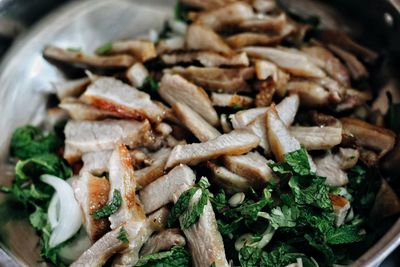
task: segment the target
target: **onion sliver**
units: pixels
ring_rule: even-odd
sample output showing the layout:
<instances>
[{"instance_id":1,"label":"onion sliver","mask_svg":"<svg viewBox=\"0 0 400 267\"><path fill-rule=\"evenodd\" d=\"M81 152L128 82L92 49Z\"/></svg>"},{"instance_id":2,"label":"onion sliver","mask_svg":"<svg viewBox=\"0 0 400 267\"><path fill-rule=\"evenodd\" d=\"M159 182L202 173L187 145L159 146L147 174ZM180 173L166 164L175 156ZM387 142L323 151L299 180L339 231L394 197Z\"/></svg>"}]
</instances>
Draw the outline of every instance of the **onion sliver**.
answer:
<instances>
[{"instance_id":1,"label":"onion sliver","mask_svg":"<svg viewBox=\"0 0 400 267\"><path fill-rule=\"evenodd\" d=\"M59 197L57 193L58 192L55 192L50 202L47 213L49 222L52 230L56 227L58 223L59 211Z\"/></svg>"},{"instance_id":2,"label":"onion sliver","mask_svg":"<svg viewBox=\"0 0 400 267\"><path fill-rule=\"evenodd\" d=\"M40 176L41 181L45 182L54 188L59 198L60 203L59 218L58 223L52 232L50 237L49 244L50 247L54 247L58 245L72 237L79 230L82 223L80 211L78 203L75 199L72 187L68 183L62 179L52 175L45 175Z\"/></svg>"}]
</instances>

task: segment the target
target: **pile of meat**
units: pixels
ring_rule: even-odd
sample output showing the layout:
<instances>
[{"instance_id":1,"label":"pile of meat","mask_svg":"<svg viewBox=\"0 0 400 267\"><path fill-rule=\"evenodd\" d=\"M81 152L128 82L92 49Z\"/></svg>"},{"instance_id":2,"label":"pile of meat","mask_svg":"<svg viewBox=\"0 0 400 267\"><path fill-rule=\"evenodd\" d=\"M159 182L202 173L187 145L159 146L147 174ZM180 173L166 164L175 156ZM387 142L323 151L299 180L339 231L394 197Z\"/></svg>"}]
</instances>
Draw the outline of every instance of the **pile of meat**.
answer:
<instances>
[{"instance_id":1,"label":"pile of meat","mask_svg":"<svg viewBox=\"0 0 400 267\"><path fill-rule=\"evenodd\" d=\"M94 56L49 45L44 51L45 58L54 63L91 71L88 77L55 84L57 95L60 101L59 107L50 111L60 117L66 112L69 118L65 128L65 143L64 158L74 166L82 165L78 180L74 183L75 195L81 207L84 224L93 244L73 265L78 266L100 266L116 253L114 264L121 266L133 266L140 256L168 249L175 245L188 245L195 266L229 266L225 255L224 246L211 204L207 203L199 222L187 229L166 229L166 221L171 203L176 202L182 192L194 185L196 178L194 170L208 171L210 181L231 193L263 188L269 181L276 179L268 165L268 159L282 161L285 154L304 147L309 153L310 166L317 174L327 178L326 183L331 186L344 186L348 181L346 171L360 160L373 166L395 146L395 133L380 126L383 120L376 119L373 124L360 119L359 112L365 110L366 102L371 100L370 88L354 89L355 85L369 77L366 66L376 61L378 54L359 45L343 34L332 30L324 30L305 43L304 38L311 27L293 21L270 0L239 1L231 0L181 0L183 4L193 7L197 10L188 13L190 24L170 20L168 37L155 42L143 38L111 42L108 50ZM90 215L111 200L115 189L121 192L122 204L118 211L107 218L96 220ZM149 78L159 82L158 91L149 93L141 89L149 82ZM335 211L339 217L350 208L347 201L338 201ZM124 243L117 237L122 226L127 231L130 243ZM100 179L107 172L108 179Z\"/></svg>"}]
</instances>

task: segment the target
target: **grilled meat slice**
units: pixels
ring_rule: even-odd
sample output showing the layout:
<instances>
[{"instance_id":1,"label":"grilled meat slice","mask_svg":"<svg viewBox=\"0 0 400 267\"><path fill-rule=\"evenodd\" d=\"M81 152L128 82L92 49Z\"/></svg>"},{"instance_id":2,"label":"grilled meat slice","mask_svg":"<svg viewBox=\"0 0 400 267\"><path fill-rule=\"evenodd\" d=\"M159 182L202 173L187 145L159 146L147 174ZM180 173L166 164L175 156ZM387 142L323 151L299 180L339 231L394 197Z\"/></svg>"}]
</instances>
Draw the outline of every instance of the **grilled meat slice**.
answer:
<instances>
[{"instance_id":1,"label":"grilled meat slice","mask_svg":"<svg viewBox=\"0 0 400 267\"><path fill-rule=\"evenodd\" d=\"M178 189L182 185L186 185L190 186L194 185L196 177L194 173L188 166L184 165L180 165L171 170L170 172L154 181L144 188L139 192L139 196L143 204L145 213L150 213L169 203L173 201L173 195Z\"/></svg>"},{"instance_id":2,"label":"grilled meat slice","mask_svg":"<svg viewBox=\"0 0 400 267\"><path fill-rule=\"evenodd\" d=\"M293 126L289 129L291 135L297 139L303 147L307 150L322 150L329 149L341 143L342 139L342 127L316 127L318 126L313 127Z\"/></svg>"},{"instance_id":3,"label":"grilled meat slice","mask_svg":"<svg viewBox=\"0 0 400 267\"><path fill-rule=\"evenodd\" d=\"M196 86L190 82L178 75L165 74L162 79L158 92L165 101L172 106L178 102L184 103L189 106L195 111L199 114L211 124L214 125L218 125L219 121L218 116L206 92L201 88Z\"/></svg>"},{"instance_id":4,"label":"grilled meat slice","mask_svg":"<svg viewBox=\"0 0 400 267\"><path fill-rule=\"evenodd\" d=\"M213 106L226 107L236 107L243 108L248 107L252 105L254 101L253 98L245 96L234 94L217 93L213 92L211 96L211 100L213 104Z\"/></svg>"},{"instance_id":5,"label":"grilled meat slice","mask_svg":"<svg viewBox=\"0 0 400 267\"><path fill-rule=\"evenodd\" d=\"M80 99L86 103L97 107L103 110L107 110L115 112L121 115L121 117L130 118L141 120L147 118L153 122L159 122L165 117L164 110L151 100L149 95L114 78L102 77L93 82L87 89Z\"/></svg>"},{"instance_id":6,"label":"grilled meat slice","mask_svg":"<svg viewBox=\"0 0 400 267\"><path fill-rule=\"evenodd\" d=\"M236 0L180 0L180 2L186 5L202 9L207 10L211 10L225 6L228 4L238 1Z\"/></svg>"},{"instance_id":7,"label":"grilled meat slice","mask_svg":"<svg viewBox=\"0 0 400 267\"><path fill-rule=\"evenodd\" d=\"M352 54L334 45L329 45L329 49L339 57L345 64L349 71L352 78L352 79L357 80L361 80L368 77L369 75L368 71L367 70L363 64Z\"/></svg>"},{"instance_id":8,"label":"grilled meat slice","mask_svg":"<svg viewBox=\"0 0 400 267\"><path fill-rule=\"evenodd\" d=\"M204 25L198 24L191 24L188 28L186 35L186 45L188 49L201 50L209 50L222 53L228 55L234 54L234 51L227 45L223 39L210 28Z\"/></svg>"},{"instance_id":9,"label":"grilled meat slice","mask_svg":"<svg viewBox=\"0 0 400 267\"><path fill-rule=\"evenodd\" d=\"M49 60L69 64L81 68L85 69L89 68L106 69L127 68L133 64L135 60L132 56L128 55L101 56L92 56L86 55L80 52L70 51L60 48L53 46L47 46L44 51L44 57Z\"/></svg>"},{"instance_id":10,"label":"grilled meat slice","mask_svg":"<svg viewBox=\"0 0 400 267\"><path fill-rule=\"evenodd\" d=\"M152 182L160 177L164 174L164 167L169 155L171 151L171 149L167 148L163 148L158 151L152 155L151 160L151 165L142 169L136 171L135 174L137 178L137 182L138 184L141 188L145 187Z\"/></svg>"},{"instance_id":11,"label":"grilled meat slice","mask_svg":"<svg viewBox=\"0 0 400 267\"><path fill-rule=\"evenodd\" d=\"M265 32L278 34L282 32L284 28L288 23L287 18L285 13L280 14L275 16L269 15L259 15L253 18L249 18L241 21L235 26L241 30L253 32Z\"/></svg>"},{"instance_id":12,"label":"grilled meat slice","mask_svg":"<svg viewBox=\"0 0 400 267\"><path fill-rule=\"evenodd\" d=\"M157 56L154 44L152 42L145 40L125 40L123 41L116 41L111 43L109 50L104 53L109 54L129 54L133 56L137 60L143 62L148 60Z\"/></svg>"},{"instance_id":13,"label":"grilled meat slice","mask_svg":"<svg viewBox=\"0 0 400 267\"><path fill-rule=\"evenodd\" d=\"M249 190L253 186L250 180L236 174L232 172L226 168L222 166L217 165L209 161L206 166L211 170L212 174L212 182L217 184L225 189L228 193L245 192Z\"/></svg>"},{"instance_id":14,"label":"grilled meat slice","mask_svg":"<svg viewBox=\"0 0 400 267\"><path fill-rule=\"evenodd\" d=\"M126 77L132 85L133 86L136 88L140 88L144 85L146 78L150 75L148 71L145 66L141 63L140 64L139 62L134 64L126 71L125 75Z\"/></svg>"},{"instance_id":15,"label":"grilled meat slice","mask_svg":"<svg viewBox=\"0 0 400 267\"><path fill-rule=\"evenodd\" d=\"M207 142L176 146L172 151L166 163L166 168L170 168L182 163L182 164L195 165L199 162L217 158L224 155L239 155L248 152L259 144L260 141L258 137L244 130L236 130L226 134L224 134Z\"/></svg>"},{"instance_id":16,"label":"grilled meat slice","mask_svg":"<svg viewBox=\"0 0 400 267\"><path fill-rule=\"evenodd\" d=\"M85 153L82 156L83 166L79 173L83 175L83 173L88 172L95 175L100 175L106 172L108 172L108 168L109 160L111 156L112 152L111 150L106 150L102 151L97 151Z\"/></svg>"},{"instance_id":17,"label":"grilled meat slice","mask_svg":"<svg viewBox=\"0 0 400 267\"><path fill-rule=\"evenodd\" d=\"M114 118L122 116L118 113L113 111L103 110L87 104L83 103L77 99L70 97L66 97L60 102L59 107L68 112L69 116L74 120L99 120L114 117Z\"/></svg>"},{"instance_id":18,"label":"grilled meat slice","mask_svg":"<svg viewBox=\"0 0 400 267\"><path fill-rule=\"evenodd\" d=\"M312 78L321 78L325 77L325 73L312 62L307 56L307 55L297 50L284 50L276 48L250 46L242 49L242 51L246 52L250 57L254 57L269 60L275 63L281 68L286 71L296 76Z\"/></svg>"},{"instance_id":19,"label":"grilled meat slice","mask_svg":"<svg viewBox=\"0 0 400 267\"><path fill-rule=\"evenodd\" d=\"M60 99L61 100L67 97L76 97L83 93L87 86L90 82L90 78L84 77L86 78L81 78L79 79L60 82L54 83L52 84L56 90L56 94L59 100Z\"/></svg>"},{"instance_id":20,"label":"grilled meat slice","mask_svg":"<svg viewBox=\"0 0 400 267\"><path fill-rule=\"evenodd\" d=\"M263 114L244 127L244 129L246 129L258 137L259 137L260 141L259 146L264 149L264 153L267 155L271 155L269 154L271 153L267 135L266 119L266 115L264 114Z\"/></svg>"},{"instance_id":21,"label":"grilled meat slice","mask_svg":"<svg viewBox=\"0 0 400 267\"><path fill-rule=\"evenodd\" d=\"M205 88L211 91L228 93L249 92L250 90L250 86L246 81L254 77L254 68L250 67L246 68L238 68L234 69L222 68L206 68L196 67L190 66L192 67L185 68L175 67L170 70L173 73L179 74L196 84Z\"/></svg>"},{"instance_id":22,"label":"grilled meat slice","mask_svg":"<svg viewBox=\"0 0 400 267\"><path fill-rule=\"evenodd\" d=\"M345 197L331 194L329 195L332 205L335 216L335 223L337 227L341 226L344 222L347 215L350 209L351 208L350 203Z\"/></svg>"},{"instance_id":23,"label":"grilled meat slice","mask_svg":"<svg viewBox=\"0 0 400 267\"><path fill-rule=\"evenodd\" d=\"M141 250L140 254L142 255L146 255L156 253L161 251L165 251L171 249L171 247L176 246L185 246L186 242L185 238L182 235L179 229L175 228L171 229L167 229L160 232L154 235L148 239Z\"/></svg>"},{"instance_id":24,"label":"grilled meat slice","mask_svg":"<svg viewBox=\"0 0 400 267\"><path fill-rule=\"evenodd\" d=\"M96 211L104 206L107 202L110 189L110 185L108 180L105 177L101 178L94 176L87 172L83 172L79 179L74 180L72 185L74 190L75 197L79 204L81 209L84 226L87 233L92 242L96 241L104 235L109 229L110 224L107 218L104 218L97 220L93 218L92 214Z\"/></svg>"}]
</instances>

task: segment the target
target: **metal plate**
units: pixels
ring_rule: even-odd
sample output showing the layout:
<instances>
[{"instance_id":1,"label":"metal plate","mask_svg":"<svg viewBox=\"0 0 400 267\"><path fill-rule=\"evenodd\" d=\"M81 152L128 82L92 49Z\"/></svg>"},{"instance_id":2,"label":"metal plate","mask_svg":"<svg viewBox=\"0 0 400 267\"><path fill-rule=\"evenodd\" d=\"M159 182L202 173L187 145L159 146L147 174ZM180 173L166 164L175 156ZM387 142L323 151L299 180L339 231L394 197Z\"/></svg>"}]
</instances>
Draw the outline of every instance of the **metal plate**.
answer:
<instances>
[{"instance_id":1,"label":"metal plate","mask_svg":"<svg viewBox=\"0 0 400 267\"><path fill-rule=\"evenodd\" d=\"M2 117L0 121L0 183L10 182L13 172L11 167L7 162L7 155L10 135L16 127L29 123L38 125L43 122L46 112L46 100L48 92L52 90L52 82L63 80L63 75L43 59L41 53L44 47L49 43L65 47L80 47L84 51L92 51L96 47L109 40L120 39L147 34L150 28L160 29L165 19L171 15L174 0L148 0L144 1L112 0L99 0L95 1L78 1L70 3L48 16L15 43L4 59L0 67L0 113ZM0 200L0 241L3 248L22 266L40 266L37 248L37 238L29 224L20 218L17 211L10 204ZM400 221L398 221L382 240L377 244L354 265L358 266L377 266L400 242ZM354 26L345 29L360 29Z\"/></svg>"}]
</instances>

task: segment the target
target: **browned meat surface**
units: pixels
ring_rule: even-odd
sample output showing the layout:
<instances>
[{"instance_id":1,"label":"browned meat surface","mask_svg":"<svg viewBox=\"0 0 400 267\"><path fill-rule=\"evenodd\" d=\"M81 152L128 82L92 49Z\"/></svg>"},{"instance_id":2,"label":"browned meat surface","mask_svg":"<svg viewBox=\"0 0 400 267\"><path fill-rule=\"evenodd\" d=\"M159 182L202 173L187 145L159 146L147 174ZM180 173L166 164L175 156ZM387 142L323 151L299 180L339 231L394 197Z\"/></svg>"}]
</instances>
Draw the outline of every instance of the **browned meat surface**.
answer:
<instances>
[{"instance_id":1,"label":"browned meat surface","mask_svg":"<svg viewBox=\"0 0 400 267\"><path fill-rule=\"evenodd\" d=\"M175 67L171 69L171 72L182 75L182 76L200 86L206 88L211 91L230 93L246 92L250 91L250 86L246 81L254 77L254 68L251 67L247 68L238 68L234 69L222 68L204 68L196 67L190 66L192 67L185 68Z\"/></svg>"},{"instance_id":2,"label":"browned meat surface","mask_svg":"<svg viewBox=\"0 0 400 267\"><path fill-rule=\"evenodd\" d=\"M296 76L314 78L321 78L325 77L325 73L312 62L307 56L307 55L297 50L293 51L289 49L285 50L277 48L261 47L254 46L250 46L242 49L242 51L246 52L249 56L263 59L270 60L276 64L281 68L286 71Z\"/></svg>"},{"instance_id":3,"label":"browned meat surface","mask_svg":"<svg viewBox=\"0 0 400 267\"><path fill-rule=\"evenodd\" d=\"M273 97L276 91L276 87L274 82L269 80L264 80L266 81L257 81L255 84L255 88L259 91L256 96L255 99L255 103L256 107L266 107L268 106L272 103Z\"/></svg>"},{"instance_id":4,"label":"browned meat surface","mask_svg":"<svg viewBox=\"0 0 400 267\"><path fill-rule=\"evenodd\" d=\"M206 121L197 113L188 106L182 103L176 103L173 108L175 114L182 124L190 130L196 138L197 138L202 142L219 137L220 133L217 129L212 126Z\"/></svg>"},{"instance_id":5,"label":"browned meat surface","mask_svg":"<svg viewBox=\"0 0 400 267\"><path fill-rule=\"evenodd\" d=\"M168 65L172 65L186 63L200 62L203 66L208 67L233 66L236 67L245 67L249 65L249 59L245 53L241 53L230 55L223 55L215 52L209 51L175 51L168 53L164 54L160 57L163 62Z\"/></svg>"},{"instance_id":6,"label":"browned meat surface","mask_svg":"<svg viewBox=\"0 0 400 267\"><path fill-rule=\"evenodd\" d=\"M335 223L337 227L341 226L344 222L347 215L350 209L351 208L350 203L346 198L341 196L331 194L329 195L332 205L335 216Z\"/></svg>"},{"instance_id":7,"label":"browned meat surface","mask_svg":"<svg viewBox=\"0 0 400 267\"><path fill-rule=\"evenodd\" d=\"M310 150L324 150L329 149L341 143L342 139L342 127L319 127L317 126L313 127L293 126L289 129L291 135L296 138L305 149Z\"/></svg>"},{"instance_id":8,"label":"browned meat surface","mask_svg":"<svg viewBox=\"0 0 400 267\"><path fill-rule=\"evenodd\" d=\"M179 229L175 228L171 229L167 229L160 232L150 237L144 245L140 252L141 255L146 255L156 253L161 251L165 251L171 249L171 247L176 246L185 246L186 242L185 238L182 235Z\"/></svg>"},{"instance_id":9,"label":"browned meat surface","mask_svg":"<svg viewBox=\"0 0 400 267\"><path fill-rule=\"evenodd\" d=\"M210 266L213 264L217 267L227 267L231 266L227 263L224 246L221 234L220 234L214 212L210 202L208 201L198 221L187 229L183 229L191 253L193 266L196 267ZM183 191L182 190L183 186L179 191L174 194L174 202L176 202ZM199 194L195 194L191 201L198 201Z\"/></svg>"},{"instance_id":10,"label":"browned meat surface","mask_svg":"<svg viewBox=\"0 0 400 267\"><path fill-rule=\"evenodd\" d=\"M235 26L242 30L246 31L257 32L266 32L278 34L282 32L284 28L287 24L287 19L286 14L282 13L280 14L275 16L269 15L265 15L257 16L254 18L249 18L241 21L236 25Z\"/></svg>"},{"instance_id":11,"label":"browned meat surface","mask_svg":"<svg viewBox=\"0 0 400 267\"><path fill-rule=\"evenodd\" d=\"M110 150L105 150L103 151L97 151L85 153L82 156L83 165L81 170L80 171L81 174L88 172L95 175L100 175L104 173L104 172L108 172L108 166L112 151Z\"/></svg>"},{"instance_id":12,"label":"browned meat surface","mask_svg":"<svg viewBox=\"0 0 400 267\"><path fill-rule=\"evenodd\" d=\"M80 99L86 103L97 107L103 110L110 111L120 114L121 117L137 119L138 120L142 120L146 118L153 122L160 122L165 116L163 109L151 100L149 95L114 78L102 77L93 82L87 89Z\"/></svg>"},{"instance_id":13,"label":"browned meat surface","mask_svg":"<svg viewBox=\"0 0 400 267\"><path fill-rule=\"evenodd\" d=\"M185 4L191 6L207 10L221 7L226 6L226 5L237 1L238 0L180 0L180 2Z\"/></svg>"},{"instance_id":14,"label":"browned meat surface","mask_svg":"<svg viewBox=\"0 0 400 267\"><path fill-rule=\"evenodd\" d=\"M302 81L298 80L296 81L292 81L288 82L287 86L287 90L292 93L298 94L300 98L300 102L302 106L315 107L325 106L330 104L334 98L331 93L322 86L314 82L307 80Z\"/></svg>"},{"instance_id":15,"label":"browned meat surface","mask_svg":"<svg viewBox=\"0 0 400 267\"><path fill-rule=\"evenodd\" d=\"M319 176L326 177L326 184L330 186L344 186L349 182L347 174L341 168L341 162L340 157L337 157L329 151L324 155L320 157L314 158L314 160L317 169L316 172Z\"/></svg>"},{"instance_id":16,"label":"browned meat surface","mask_svg":"<svg viewBox=\"0 0 400 267\"><path fill-rule=\"evenodd\" d=\"M157 179L141 190L139 194L140 199L143 204L145 213L148 214L173 201L173 194L177 191L180 186L185 185L190 186L194 185L195 179L196 178L194 173L188 166L184 165L180 165L171 170L170 172L163 176Z\"/></svg>"},{"instance_id":17,"label":"browned meat surface","mask_svg":"<svg viewBox=\"0 0 400 267\"><path fill-rule=\"evenodd\" d=\"M107 53L108 54L129 54L133 56L136 60L143 62L157 56L154 44L152 42L144 40L125 40L123 41L116 41L111 43L111 47Z\"/></svg>"},{"instance_id":18,"label":"browned meat surface","mask_svg":"<svg viewBox=\"0 0 400 267\"><path fill-rule=\"evenodd\" d=\"M169 155L171 151L171 149L167 148L163 148L158 151L152 155L151 159L151 163L150 166L141 169L136 171L135 174L137 178L137 182L138 184L141 188L145 187L152 182L160 177L164 174L164 167Z\"/></svg>"},{"instance_id":19,"label":"browned meat surface","mask_svg":"<svg viewBox=\"0 0 400 267\"><path fill-rule=\"evenodd\" d=\"M196 165L197 163L208 160L217 158L224 155L239 155L248 152L259 144L260 141L258 137L246 131L240 130L236 130L226 134L224 134L207 142L184 145L179 145L174 147L166 163L166 168L170 168L180 164Z\"/></svg>"},{"instance_id":20,"label":"browned meat surface","mask_svg":"<svg viewBox=\"0 0 400 267\"><path fill-rule=\"evenodd\" d=\"M278 44L286 37L286 33L285 35L269 35L264 33L244 32L245 33L241 33L235 34L230 36L225 39L226 43L233 48L237 49L249 46L269 46Z\"/></svg>"},{"instance_id":21,"label":"browned meat surface","mask_svg":"<svg viewBox=\"0 0 400 267\"><path fill-rule=\"evenodd\" d=\"M86 69L87 67L96 68L108 69L119 68L127 68L133 64L135 60L132 56L128 55L101 56L92 56L86 55L80 52L70 51L60 48L52 46L47 46L44 51L44 56L46 59L73 65L74 66Z\"/></svg>"},{"instance_id":22,"label":"browned meat surface","mask_svg":"<svg viewBox=\"0 0 400 267\"><path fill-rule=\"evenodd\" d=\"M368 77L370 75L369 74L367 70L363 64L352 54L334 45L329 45L329 49L334 53L342 60L343 60L350 73L351 77L355 80L360 80Z\"/></svg>"},{"instance_id":23,"label":"browned meat surface","mask_svg":"<svg viewBox=\"0 0 400 267\"><path fill-rule=\"evenodd\" d=\"M85 228L86 232L91 240L94 242L103 236L109 229L110 224L107 218L104 218L97 220L93 218L92 214L96 211L104 206L107 202L110 189L110 185L108 180L104 177L101 178L94 176L87 172L83 172L79 179L74 180L73 185L74 193L77 200L80 206L82 214L83 221Z\"/></svg>"},{"instance_id":24,"label":"browned meat surface","mask_svg":"<svg viewBox=\"0 0 400 267\"><path fill-rule=\"evenodd\" d=\"M213 106L226 107L230 107L245 108L250 106L254 103L253 98L245 96L234 94L217 93L213 92L211 95L211 99Z\"/></svg>"},{"instance_id":25,"label":"browned meat surface","mask_svg":"<svg viewBox=\"0 0 400 267\"><path fill-rule=\"evenodd\" d=\"M302 51L305 52L316 65L321 68L331 77L342 85L346 87L350 87L351 85L350 80L350 76L345 66L328 50L320 46L312 46L310 47L306 47L302 48Z\"/></svg>"},{"instance_id":26,"label":"browned meat surface","mask_svg":"<svg viewBox=\"0 0 400 267\"><path fill-rule=\"evenodd\" d=\"M186 45L188 49L201 50L209 50L222 53L227 55L234 54L234 51L227 45L223 39L210 28L204 25L198 24L191 24L188 28L186 35Z\"/></svg>"},{"instance_id":27,"label":"browned meat surface","mask_svg":"<svg viewBox=\"0 0 400 267\"><path fill-rule=\"evenodd\" d=\"M109 150L114 148L116 144L122 143L132 147L147 145L151 144L154 138L152 133L150 124L147 120L140 122L136 121L124 120L85 121L77 121L69 120L64 131L66 139L65 140L65 144L79 156L83 153L88 152L105 150ZM68 154L66 150L64 154Z\"/></svg>"},{"instance_id":28,"label":"browned meat surface","mask_svg":"<svg viewBox=\"0 0 400 267\"><path fill-rule=\"evenodd\" d=\"M84 103L75 98L67 97L60 102L59 107L68 112L68 115L74 120L99 120L107 118L115 117L122 117L119 113L113 111L103 110L93 106Z\"/></svg>"},{"instance_id":29,"label":"browned meat surface","mask_svg":"<svg viewBox=\"0 0 400 267\"><path fill-rule=\"evenodd\" d=\"M344 132L350 133L355 136L357 144L361 146L378 152L380 157L384 155L393 148L395 144L395 140L396 136L394 132L385 128L373 125L361 120L347 117L348 118L342 118L341 120L343 127Z\"/></svg>"},{"instance_id":30,"label":"browned meat surface","mask_svg":"<svg viewBox=\"0 0 400 267\"><path fill-rule=\"evenodd\" d=\"M163 99L171 106L179 102L183 103L191 107L195 111L199 114L205 119L212 125L218 125L219 121L218 116L206 92L201 88L197 86L178 75L165 74L162 79L158 92Z\"/></svg>"},{"instance_id":31,"label":"browned meat surface","mask_svg":"<svg viewBox=\"0 0 400 267\"><path fill-rule=\"evenodd\" d=\"M222 166L217 165L209 161L206 166L211 170L212 176L211 182L212 182L222 187L229 193L244 192L249 190L253 186L250 180L236 174L232 172L226 168Z\"/></svg>"}]
</instances>

